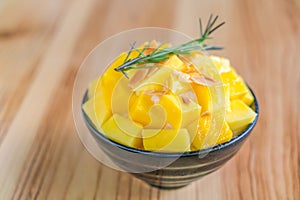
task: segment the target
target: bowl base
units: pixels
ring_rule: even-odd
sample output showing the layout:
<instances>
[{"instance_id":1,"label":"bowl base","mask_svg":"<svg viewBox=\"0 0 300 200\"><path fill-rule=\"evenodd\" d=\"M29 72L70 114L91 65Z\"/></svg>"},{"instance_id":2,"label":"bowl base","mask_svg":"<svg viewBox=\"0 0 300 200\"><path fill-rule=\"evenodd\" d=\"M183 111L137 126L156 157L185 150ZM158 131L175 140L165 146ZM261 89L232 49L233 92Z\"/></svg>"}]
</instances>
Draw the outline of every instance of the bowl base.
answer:
<instances>
[{"instance_id":1,"label":"bowl base","mask_svg":"<svg viewBox=\"0 0 300 200\"><path fill-rule=\"evenodd\" d=\"M182 188L188 186L186 185L190 185L188 184L177 186L168 186L158 185L146 183L152 187L154 187L158 189L165 190L173 190Z\"/></svg>"}]
</instances>

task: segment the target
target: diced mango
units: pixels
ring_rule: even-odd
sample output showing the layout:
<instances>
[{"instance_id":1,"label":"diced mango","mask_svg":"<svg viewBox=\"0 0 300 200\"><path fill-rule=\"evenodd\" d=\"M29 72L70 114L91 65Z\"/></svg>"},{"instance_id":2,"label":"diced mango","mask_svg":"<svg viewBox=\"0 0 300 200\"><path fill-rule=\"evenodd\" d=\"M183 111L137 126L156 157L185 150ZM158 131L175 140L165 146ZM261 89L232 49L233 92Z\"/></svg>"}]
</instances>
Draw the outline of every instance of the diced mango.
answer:
<instances>
[{"instance_id":1,"label":"diced mango","mask_svg":"<svg viewBox=\"0 0 300 200\"><path fill-rule=\"evenodd\" d=\"M198 123L199 123L198 128L196 131L196 133L192 133L192 132L189 134L194 136L194 138L192 142L192 146L196 148L194 149L201 149L202 146L204 142L205 138L207 135L209 128L211 124L210 123L209 116L207 115L201 117Z\"/></svg>"},{"instance_id":2,"label":"diced mango","mask_svg":"<svg viewBox=\"0 0 300 200\"><path fill-rule=\"evenodd\" d=\"M115 68L122 64L127 55L126 53L122 53L107 69L103 74L101 77L101 81L98 85L94 93L96 94L99 91L97 90L101 90L103 93L104 98L105 96L105 101L108 107L110 108L111 106L111 98L113 90L115 86L118 81L122 76L122 74L114 70L114 68Z\"/></svg>"},{"instance_id":3,"label":"diced mango","mask_svg":"<svg viewBox=\"0 0 300 200\"><path fill-rule=\"evenodd\" d=\"M182 114L180 102L178 97L172 94L168 94L166 95L162 95L160 99L159 104L164 108L166 112L166 116L167 120L166 123L169 123L172 127L172 128L176 130L180 128L182 120Z\"/></svg>"},{"instance_id":4,"label":"diced mango","mask_svg":"<svg viewBox=\"0 0 300 200\"><path fill-rule=\"evenodd\" d=\"M152 106L149 112L150 117L151 121L148 125L143 128L152 129L159 129L157 130L164 128L166 124L167 118L167 114L164 109L160 104L156 104Z\"/></svg>"},{"instance_id":5,"label":"diced mango","mask_svg":"<svg viewBox=\"0 0 300 200\"><path fill-rule=\"evenodd\" d=\"M202 113L204 112L211 111L212 103L211 99L212 99L209 86L205 86L194 83L192 83L193 90L197 97L198 102L202 109Z\"/></svg>"},{"instance_id":6,"label":"diced mango","mask_svg":"<svg viewBox=\"0 0 300 200\"><path fill-rule=\"evenodd\" d=\"M117 59L115 59L112 63L101 76L101 83L99 83L94 93L96 93L99 91L97 90L102 90L105 98L105 102L110 109L111 105L112 93L114 89L115 86L121 77L123 77L123 74L114 70L114 69L122 64L126 58L128 53L127 52L119 55ZM130 59L136 57L139 53L139 52L135 50L134 49L128 57L128 59ZM143 48L144 43L139 49L140 48Z\"/></svg>"},{"instance_id":7,"label":"diced mango","mask_svg":"<svg viewBox=\"0 0 300 200\"><path fill-rule=\"evenodd\" d=\"M102 124L111 116L111 112L104 101L104 98L102 93L100 92L95 96L90 99L86 102L84 103L83 108L84 111L96 128L99 130Z\"/></svg>"},{"instance_id":8,"label":"diced mango","mask_svg":"<svg viewBox=\"0 0 300 200\"><path fill-rule=\"evenodd\" d=\"M124 145L135 148L142 148L142 141L141 134L142 126L134 122L127 118L121 116L117 114L113 114L113 115L107 122L102 125L102 128L104 133L103 134L110 139Z\"/></svg>"},{"instance_id":9,"label":"diced mango","mask_svg":"<svg viewBox=\"0 0 300 200\"><path fill-rule=\"evenodd\" d=\"M171 94L162 95L160 96L144 94L140 94L136 99L134 103L130 106L130 114L129 114L132 120L142 124L145 126L150 125L151 121L151 117L157 117L159 118L163 115L161 114L157 116L150 116L150 110L153 105L156 104L160 105L163 109L165 113L166 119L165 123L169 123L172 127L173 128L177 129L180 127L182 118L181 112L181 108L179 99L175 95ZM157 102L154 101L154 99L157 99ZM153 127L153 124L150 126Z\"/></svg>"},{"instance_id":10,"label":"diced mango","mask_svg":"<svg viewBox=\"0 0 300 200\"><path fill-rule=\"evenodd\" d=\"M210 112L209 113L216 112L223 113L220 111L225 110L230 110L229 103L230 105L229 92L229 86L225 84L224 85L210 86L205 86L194 83L192 83L193 90L197 97L198 103L202 108L202 113Z\"/></svg>"},{"instance_id":11,"label":"diced mango","mask_svg":"<svg viewBox=\"0 0 300 200\"><path fill-rule=\"evenodd\" d=\"M88 98L90 99L97 95L97 92L99 92L98 85L100 85L100 83L101 79L99 78L98 78L94 80L89 84L88 93Z\"/></svg>"},{"instance_id":12,"label":"diced mango","mask_svg":"<svg viewBox=\"0 0 300 200\"><path fill-rule=\"evenodd\" d=\"M173 71L173 70L167 67L159 67L157 71L153 72L153 74L142 81L141 82L141 83L132 90L137 91L146 86L150 86L150 85L154 84L162 86L166 86L167 87L169 83L169 79L170 75Z\"/></svg>"},{"instance_id":13,"label":"diced mango","mask_svg":"<svg viewBox=\"0 0 300 200\"><path fill-rule=\"evenodd\" d=\"M223 123L222 128L216 137L215 137L214 133L210 133L210 129L212 124L213 124L212 120L211 115L205 115L200 118L199 123L198 129L195 135L194 139L192 143L192 146L196 149L206 148L212 146L226 142L232 139L233 134L227 123L224 120L224 125Z\"/></svg>"},{"instance_id":14,"label":"diced mango","mask_svg":"<svg viewBox=\"0 0 300 200\"><path fill-rule=\"evenodd\" d=\"M145 129L142 131L143 141L143 145L146 151L147 150L153 151L174 152L181 152L190 151L190 140L188 131L185 129L176 130L170 129L157 130L155 129Z\"/></svg>"},{"instance_id":15,"label":"diced mango","mask_svg":"<svg viewBox=\"0 0 300 200\"><path fill-rule=\"evenodd\" d=\"M190 54L192 55L187 55L197 72L202 74L207 77L209 77L215 81L216 82L220 82L222 81L220 75L220 74L217 68L213 62L211 58L203 53L199 52L194 52Z\"/></svg>"},{"instance_id":16,"label":"diced mango","mask_svg":"<svg viewBox=\"0 0 300 200\"><path fill-rule=\"evenodd\" d=\"M194 121L200 117L201 113L201 106L197 103L196 103L191 100L190 101L187 105L187 103L185 103L181 100L182 118L181 128L182 127L186 127Z\"/></svg>"},{"instance_id":17,"label":"diced mango","mask_svg":"<svg viewBox=\"0 0 300 200\"><path fill-rule=\"evenodd\" d=\"M218 144L224 143L231 140L233 136L233 133L228 124L225 120L224 122L224 126L223 124L222 130L218 138L217 143Z\"/></svg>"},{"instance_id":18,"label":"diced mango","mask_svg":"<svg viewBox=\"0 0 300 200\"><path fill-rule=\"evenodd\" d=\"M172 69L180 71L183 71L186 67L184 63L184 61L183 63L179 57L178 59L178 56L174 54L170 56L169 59L167 59L164 63L164 65L171 68Z\"/></svg>"},{"instance_id":19,"label":"diced mango","mask_svg":"<svg viewBox=\"0 0 300 200\"><path fill-rule=\"evenodd\" d=\"M141 86L135 90L136 94L144 93L156 91L157 92L161 92L165 90L165 87L163 85L155 84L147 84L149 85L145 85Z\"/></svg>"},{"instance_id":20,"label":"diced mango","mask_svg":"<svg viewBox=\"0 0 300 200\"><path fill-rule=\"evenodd\" d=\"M130 118L134 121L140 123L144 126L150 124L151 120L149 114L150 109L154 103L151 99L151 95L143 94L138 95L140 96L135 96L134 94L132 98L135 98L135 101L130 105L130 109L129 114Z\"/></svg>"},{"instance_id":21,"label":"diced mango","mask_svg":"<svg viewBox=\"0 0 300 200\"><path fill-rule=\"evenodd\" d=\"M231 103L231 112L227 112L226 115L226 120L232 130L232 131L237 132L241 131L247 127L250 123L252 123L255 118L257 114L241 100L232 100Z\"/></svg>"},{"instance_id":22,"label":"diced mango","mask_svg":"<svg viewBox=\"0 0 300 200\"><path fill-rule=\"evenodd\" d=\"M190 83L180 81L179 79L172 74L170 77L170 83L169 88L173 93L177 95L184 92L191 91L192 89L191 85L190 84Z\"/></svg>"},{"instance_id":23,"label":"diced mango","mask_svg":"<svg viewBox=\"0 0 300 200\"><path fill-rule=\"evenodd\" d=\"M218 70L220 74L223 73L231 71L230 61L227 59L222 57L214 56L210 56L211 59L213 63Z\"/></svg>"},{"instance_id":24,"label":"diced mango","mask_svg":"<svg viewBox=\"0 0 300 200\"><path fill-rule=\"evenodd\" d=\"M197 131L199 127L199 123L200 117L198 118L192 122L188 125L186 127L187 131L188 130L190 137L191 142L194 141L195 136L196 138ZM193 146L192 144L191 146Z\"/></svg>"},{"instance_id":25,"label":"diced mango","mask_svg":"<svg viewBox=\"0 0 300 200\"><path fill-rule=\"evenodd\" d=\"M112 113L114 113L122 115L128 115L129 111L130 100L131 96L133 93L132 89L128 86L129 79L123 76L116 84L114 89L113 89L111 101L111 105Z\"/></svg>"},{"instance_id":26,"label":"diced mango","mask_svg":"<svg viewBox=\"0 0 300 200\"><path fill-rule=\"evenodd\" d=\"M225 101L224 104L225 102L225 107L226 111L230 111L230 85L228 84L223 84L224 94Z\"/></svg>"},{"instance_id":27,"label":"diced mango","mask_svg":"<svg viewBox=\"0 0 300 200\"><path fill-rule=\"evenodd\" d=\"M123 63L128 53L122 53L107 69L100 78L91 82L88 89L89 100L83 105L83 109L96 128L108 138L126 146L153 151L168 152L183 152L208 148L231 140L236 135L246 128L255 118L257 114L248 106L253 104L254 98L244 81L231 66L228 59L216 56L209 56L200 52L194 52L184 57L172 55L166 60L154 65L150 72L146 69L140 70L132 80L126 78L119 72L113 70ZM159 44L155 41L144 43L144 45L151 45L144 51L144 55L151 54ZM214 80L208 87L193 77L203 75ZM134 58L140 53L134 49L128 59ZM127 74L131 77L139 70L128 70ZM192 98L191 93L195 94Z\"/></svg>"},{"instance_id":28,"label":"diced mango","mask_svg":"<svg viewBox=\"0 0 300 200\"><path fill-rule=\"evenodd\" d=\"M228 72L221 74L222 79L225 84L229 84L230 88L230 99L239 99L248 92L248 89L242 78L239 76L237 74L233 68L230 72Z\"/></svg>"},{"instance_id":29,"label":"diced mango","mask_svg":"<svg viewBox=\"0 0 300 200\"><path fill-rule=\"evenodd\" d=\"M252 94L249 89L248 89L247 93L243 96L242 96L241 100L249 106L251 106L254 101L254 98Z\"/></svg>"}]
</instances>

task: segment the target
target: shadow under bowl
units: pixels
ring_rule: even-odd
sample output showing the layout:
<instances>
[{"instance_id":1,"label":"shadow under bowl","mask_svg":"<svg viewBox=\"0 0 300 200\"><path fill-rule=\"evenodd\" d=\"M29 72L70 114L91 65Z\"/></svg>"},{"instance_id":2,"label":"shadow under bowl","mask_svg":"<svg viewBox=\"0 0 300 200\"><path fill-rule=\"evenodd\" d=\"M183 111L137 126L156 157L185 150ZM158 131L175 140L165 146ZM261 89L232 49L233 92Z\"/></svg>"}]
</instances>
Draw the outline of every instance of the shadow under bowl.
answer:
<instances>
[{"instance_id":1,"label":"shadow under bowl","mask_svg":"<svg viewBox=\"0 0 300 200\"><path fill-rule=\"evenodd\" d=\"M152 186L163 189L174 189L183 187L196 180L218 169L223 165L231 158L235 155L250 134L257 122L259 114L259 110L258 101L250 87L249 89L254 97L254 102L252 106L257 115L255 119L245 130L228 142L217 145L208 149L196 151L180 153L172 153L154 152L131 148L110 140L97 130L94 127L84 112L83 115L85 122L90 132L97 142L99 146L112 161L119 167ZM87 102L87 93L86 93L82 103Z\"/></svg>"}]
</instances>

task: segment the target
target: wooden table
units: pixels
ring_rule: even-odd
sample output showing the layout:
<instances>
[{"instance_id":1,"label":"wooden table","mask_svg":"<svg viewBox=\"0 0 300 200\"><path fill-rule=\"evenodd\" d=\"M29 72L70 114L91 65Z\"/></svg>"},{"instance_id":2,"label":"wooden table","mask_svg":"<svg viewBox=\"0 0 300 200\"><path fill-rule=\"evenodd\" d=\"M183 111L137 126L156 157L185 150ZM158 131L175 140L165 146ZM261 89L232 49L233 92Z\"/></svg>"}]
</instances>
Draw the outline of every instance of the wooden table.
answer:
<instances>
[{"instance_id":1,"label":"wooden table","mask_svg":"<svg viewBox=\"0 0 300 200\"><path fill-rule=\"evenodd\" d=\"M192 0L186 1L160 0L84 0L42 0L0 0L0 199L105 199L245 199L299 199L300 121L300 0L276 0L270 1L250 0L204 1ZM104 166L92 157L81 144L74 127L71 104L72 89L77 70L85 57L93 47L106 38L121 31L137 27L157 26L175 29L194 37L198 35L198 17L202 17L206 20L211 12L219 15L228 24L214 35L214 43L227 47L219 54L230 58L233 65L252 87L258 96L261 110L259 122L250 138L235 157L218 171L182 189L171 191L157 190L125 173L115 171Z\"/></svg>"}]
</instances>

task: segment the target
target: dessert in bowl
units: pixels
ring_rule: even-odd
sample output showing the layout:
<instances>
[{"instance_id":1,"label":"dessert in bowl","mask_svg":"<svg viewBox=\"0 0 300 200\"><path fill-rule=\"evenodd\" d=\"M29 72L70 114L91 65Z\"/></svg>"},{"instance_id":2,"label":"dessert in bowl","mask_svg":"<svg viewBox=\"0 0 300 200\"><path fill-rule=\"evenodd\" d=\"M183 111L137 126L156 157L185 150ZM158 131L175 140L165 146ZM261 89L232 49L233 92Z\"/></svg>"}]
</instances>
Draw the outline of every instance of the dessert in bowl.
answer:
<instances>
[{"instance_id":1,"label":"dessert in bowl","mask_svg":"<svg viewBox=\"0 0 300 200\"><path fill-rule=\"evenodd\" d=\"M259 112L257 100L254 94L244 81L231 66L229 60L221 57L207 55L204 50L215 50L219 47L204 45L203 41L215 30L211 20L200 38L176 46L169 43L162 43L158 41L145 41L137 47L133 44L128 52L121 53L106 69L99 77L90 83L82 102L82 111L85 124L101 149L117 166L150 184L157 187L169 189L181 187L219 168L236 153L256 124Z\"/></svg>"}]
</instances>

